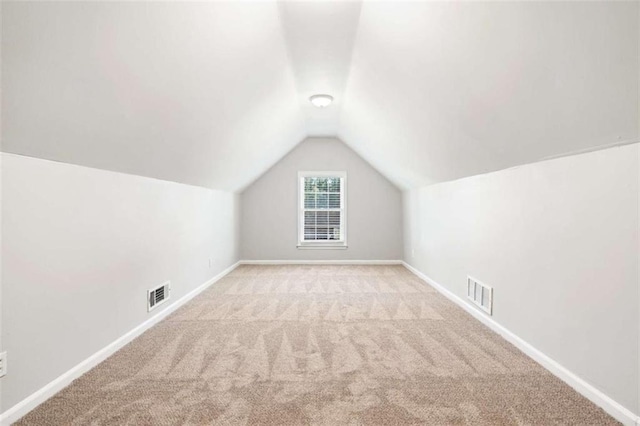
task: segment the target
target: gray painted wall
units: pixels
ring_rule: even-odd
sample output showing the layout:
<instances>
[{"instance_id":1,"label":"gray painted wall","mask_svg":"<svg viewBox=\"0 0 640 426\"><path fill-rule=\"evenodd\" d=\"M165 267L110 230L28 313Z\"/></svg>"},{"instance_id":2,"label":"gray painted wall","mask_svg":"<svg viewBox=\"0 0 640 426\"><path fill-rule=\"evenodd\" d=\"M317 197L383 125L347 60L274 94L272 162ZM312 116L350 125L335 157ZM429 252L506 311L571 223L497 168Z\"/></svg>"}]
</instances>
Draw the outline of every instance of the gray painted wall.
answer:
<instances>
[{"instance_id":1,"label":"gray painted wall","mask_svg":"<svg viewBox=\"0 0 640 426\"><path fill-rule=\"evenodd\" d=\"M222 271L237 260L238 196L231 193L10 154L2 154L2 258L3 306L2 316L3 346L10 356L9 374L3 378L2 411L6 410ZM169 280L172 285L171 299L151 313L146 312L146 291Z\"/></svg>"},{"instance_id":2,"label":"gray painted wall","mask_svg":"<svg viewBox=\"0 0 640 426\"><path fill-rule=\"evenodd\" d=\"M333 138L310 138L304 141L244 191L241 196L241 255L244 260L344 260L348 259L369 260L379 260L402 259L402 195L397 188L342 142ZM297 250L297 171L347 171L347 230L348 250Z\"/></svg>"},{"instance_id":3,"label":"gray painted wall","mask_svg":"<svg viewBox=\"0 0 640 426\"><path fill-rule=\"evenodd\" d=\"M466 301L466 278L468 274L494 288L494 319L508 329L633 412L638 413L638 373L639 199L639 145L628 146L557 159L409 191L404 196L405 232L405 260L422 272Z\"/></svg>"}]
</instances>

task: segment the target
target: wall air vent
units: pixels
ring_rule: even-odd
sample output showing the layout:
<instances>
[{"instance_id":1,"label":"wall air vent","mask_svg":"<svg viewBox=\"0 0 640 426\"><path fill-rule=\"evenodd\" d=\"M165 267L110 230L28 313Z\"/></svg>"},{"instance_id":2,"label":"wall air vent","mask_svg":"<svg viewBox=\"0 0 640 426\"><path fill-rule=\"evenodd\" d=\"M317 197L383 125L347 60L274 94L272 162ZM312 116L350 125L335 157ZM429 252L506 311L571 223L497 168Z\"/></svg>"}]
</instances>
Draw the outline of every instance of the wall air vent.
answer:
<instances>
[{"instance_id":1,"label":"wall air vent","mask_svg":"<svg viewBox=\"0 0 640 426\"><path fill-rule=\"evenodd\" d=\"M488 286L473 278L468 275L467 282L467 297L476 305L490 315L492 315L493 293L493 288Z\"/></svg>"},{"instance_id":2,"label":"wall air vent","mask_svg":"<svg viewBox=\"0 0 640 426\"><path fill-rule=\"evenodd\" d=\"M170 288L170 282L167 282L162 285L148 291L147 298L147 307L149 312L161 304L165 302L169 298Z\"/></svg>"}]
</instances>

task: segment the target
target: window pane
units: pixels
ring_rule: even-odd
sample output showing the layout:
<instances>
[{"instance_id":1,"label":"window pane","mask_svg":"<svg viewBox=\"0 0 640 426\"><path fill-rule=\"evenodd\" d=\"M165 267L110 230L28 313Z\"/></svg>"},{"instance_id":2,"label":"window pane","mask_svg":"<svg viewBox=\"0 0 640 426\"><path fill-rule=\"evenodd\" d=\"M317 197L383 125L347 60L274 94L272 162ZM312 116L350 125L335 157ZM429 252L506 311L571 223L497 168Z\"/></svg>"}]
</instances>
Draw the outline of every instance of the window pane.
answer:
<instances>
[{"instance_id":1,"label":"window pane","mask_svg":"<svg viewBox=\"0 0 640 426\"><path fill-rule=\"evenodd\" d=\"M329 194L329 208L340 208L340 194Z\"/></svg>"},{"instance_id":2,"label":"window pane","mask_svg":"<svg viewBox=\"0 0 640 426\"><path fill-rule=\"evenodd\" d=\"M304 239L307 240L314 240L315 238L315 227L305 227L304 230Z\"/></svg>"},{"instance_id":3,"label":"window pane","mask_svg":"<svg viewBox=\"0 0 640 426\"><path fill-rule=\"evenodd\" d=\"M314 225L315 225L316 217L316 212L310 212L308 211L304 213L304 222L305 226Z\"/></svg>"},{"instance_id":4,"label":"window pane","mask_svg":"<svg viewBox=\"0 0 640 426\"><path fill-rule=\"evenodd\" d=\"M320 227L316 228L316 230L317 234L316 239L321 240L327 240L328 238L328 228L324 227Z\"/></svg>"},{"instance_id":5,"label":"window pane","mask_svg":"<svg viewBox=\"0 0 640 426\"><path fill-rule=\"evenodd\" d=\"M330 239L338 240L342 237L340 235L341 213L339 212L329 212L329 219Z\"/></svg>"},{"instance_id":6,"label":"window pane","mask_svg":"<svg viewBox=\"0 0 640 426\"><path fill-rule=\"evenodd\" d=\"M337 240L341 239L340 238L340 229L339 227L335 227L333 228L329 228L330 232L330 239Z\"/></svg>"},{"instance_id":7,"label":"window pane","mask_svg":"<svg viewBox=\"0 0 640 426\"><path fill-rule=\"evenodd\" d=\"M327 177L329 178L326 178L327 191L331 191L331 187L333 186L333 181L334 183L335 178L331 177Z\"/></svg>"},{"instance_id":8,"label":"window pane","mask_svg":"<svg viewBox=\"0 0 640 426\"><path fill-rule=\"evenodd\" d=\"M304 207L307 208L316 208L316 195L314 194L305 194L304 199Z\"/></svg>"},{"instance_id":9,"label":"window pane","mask_svg":"<svg viewBox=\"0 0 640 426\"><path fill-rule=\"evenodd\" d=\"M305 177L305 186L304 190L308 192L314 191L315 182L315 178L311 178L307 177L306 179Z\"/></svg>"},{"instance_id":10,"label":"window pane","mask_svg":"<svg viewBox=\"0 0 640 426\"><path fill-rule=\"evenodd\" d=\"M324 209L329 208L329 194L317 194L316 197L316 208L320 209Z\"/></svg>"},{"instance_id":11,"label":"window pane","mask_svg":"<svg viewBox=\"0 0 640 426\"><path fill-rule=\"evenodd\" d=\"M317 191L320 192L327 192L328 190L328 182L327 184L328 179L326 178L318 178L317 181Z\"/></svg>"},{"instance_id":12,"label":"window pane","mask_svg":"<svg viewBox=\"0 0 640 426\"><path fill-rule=\"evenodd\" d=\"M317 220L317 225L320 226L327 226L328 224L329 217L328 213L330 212L317 212L316 216Z\"/></svg>"},{"instance_id":13,"label":"window pane","mask_svg":"<svg viewBox=\"0 0 640 426\"><path fill-rule=\"evenodd\" d=\"M330 192L340 192L340 178L331 178L328 186Z\"/></svg>"},{"instance_id":14,"label":"window pane","mask_svg":"<svg viewBox=\"0 0 640 426\"><path fill-rule=\"evenodd\" d=\"M332 226L339 226L340 224L340 212L334 211L336 212L328 212L329 214L329 225Z\"/></svg>"}]
</instances>

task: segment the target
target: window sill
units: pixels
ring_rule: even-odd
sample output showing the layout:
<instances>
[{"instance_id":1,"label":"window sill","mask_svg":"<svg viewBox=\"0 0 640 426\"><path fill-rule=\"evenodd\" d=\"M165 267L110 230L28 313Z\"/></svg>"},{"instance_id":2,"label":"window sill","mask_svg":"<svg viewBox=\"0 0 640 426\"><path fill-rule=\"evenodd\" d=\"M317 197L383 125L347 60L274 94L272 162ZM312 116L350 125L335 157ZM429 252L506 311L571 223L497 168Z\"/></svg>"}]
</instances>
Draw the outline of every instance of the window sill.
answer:
<instances>
[{"instance_id":1,"label":"window sill","mask_svg":"<svg viewBox=\"0 0 640 426\"><path fill-rule=\"evenodd\" d=\"M299 244L297 245L297 249L301 249L306 250L304 249L316 250L320 249L333 250L347 249L349 247L345 244L341 243L339 244L302 244L304 245Z\"/></svg>"}]
</instances>

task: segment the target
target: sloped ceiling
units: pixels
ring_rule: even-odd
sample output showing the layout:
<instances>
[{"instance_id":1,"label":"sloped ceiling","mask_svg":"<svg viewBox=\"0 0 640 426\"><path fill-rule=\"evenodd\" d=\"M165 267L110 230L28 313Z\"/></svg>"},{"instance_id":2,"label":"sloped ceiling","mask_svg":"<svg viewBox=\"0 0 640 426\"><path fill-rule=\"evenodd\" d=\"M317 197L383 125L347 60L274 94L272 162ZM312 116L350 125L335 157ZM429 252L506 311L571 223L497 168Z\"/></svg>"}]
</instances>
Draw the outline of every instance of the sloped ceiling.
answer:
<instances>
[{"instance_id":1,"label":"sloped ceiling","mask_svg":"<svg viewBox=\"0 0 640 426\"><path fill-rule=\"evenodd\" d=\"M338 135L373 165L403 188L449 180L535 161L548 157L607 144L638 140L638 2L365 2L362 9Z\"/></svg>"},{"instance_id":2,"label":"sloped ceiling","mask_svg":"<svg viewBox=\"0 0 640 426\"><path fill-rule=\"evenodd\" d=\"M271 2L244 3L240 2L18 2L3 4L2 53L3 150L38 157L220 189L237 190L277 161L305 137L306 132L280 22L278 4Z\"/></svg>"},{"instance_id":3,"label":"sloped ceiling","mask_svg":"<svg viewBox=\"0 0 640 426\"><path fill-rule=\"evenodd\" d=\"M339 2L318 1L312 2L280 2L281 17L294 73L299 102L304 114L308 136L336 136L341 108L344 101L343 95L348 78L351 61L351 55L358 25L361 3L345 1ZM331 94L335 99L331 108L318 109L308 101L311 96L319 93Z\"/></svg>"},{"instance_id":4,"label":"sloped ceiling","mask_svg":"<svg viewBox=\"0 0 640 426\"><path fill-rule=\"evenodd\" d=\"M306 2L2 2L2 147L4 151L220 189L238 191L255 179L307 136L338 136L400 187L409 188L527 163L551 156L598 146L635 140L638 136L638 2L346 2L314 1ZM336 97L333 106L319 111L308 104L309 95L326 92Z\"/></svg>"}]
</instances>

